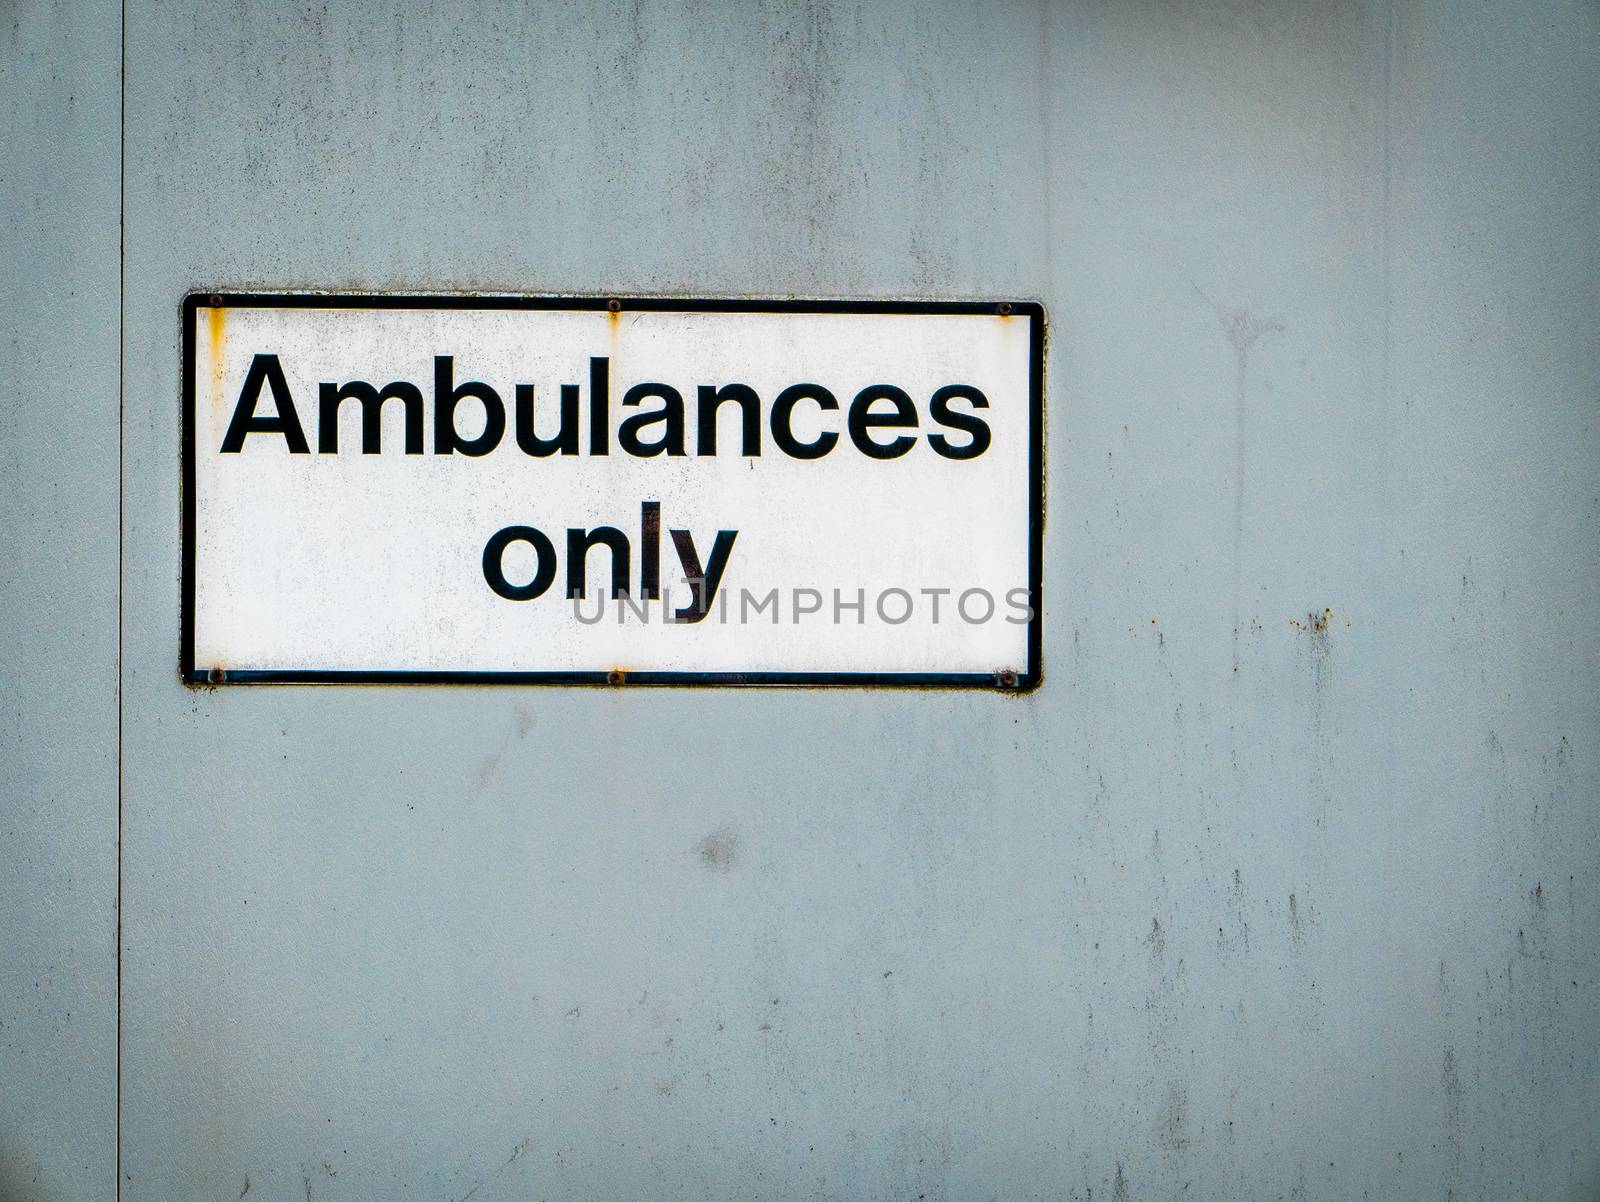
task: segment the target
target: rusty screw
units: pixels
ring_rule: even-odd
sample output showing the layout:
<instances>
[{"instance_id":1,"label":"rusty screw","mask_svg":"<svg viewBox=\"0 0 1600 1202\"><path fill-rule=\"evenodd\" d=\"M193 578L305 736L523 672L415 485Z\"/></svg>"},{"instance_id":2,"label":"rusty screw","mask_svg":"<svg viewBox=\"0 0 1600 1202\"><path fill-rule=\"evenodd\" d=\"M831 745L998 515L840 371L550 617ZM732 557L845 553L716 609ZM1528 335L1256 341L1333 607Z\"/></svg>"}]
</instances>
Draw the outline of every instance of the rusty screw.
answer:
<instances>
[{"instance_id":1,"label":"rusty screw","mask_svg":"<svg viewBox=\"0 0 1600 1202\"><path fill-rule=\"evenodd\" d=\"M208 677L209 683L213 685L219 685L225 682L226 677L224 669L220 667L214 667L209 670Z\"/></svg>"},{"instance_id":2,"label":"rusty screw","mask_svg":"<svg viewBox=\"0 0 1600 1202\"><path fill-rule=\"evenodd\" d=\"M1009 302L1001 302L998 306L998 312L1001 317L1010 316L1012 312L1012 304Z\"/></svg>"},{"instance_id":3,"label":"rusty screw","mask_svg":"<svg viewBox=\"0 0 1600 1202\"><path fill-rule=\"evenodd\" d=\"M607 675L607 683L613 686L622 685L625 681L626 674L621 668L612 668Z\"/></svg>"},{"instance_id":4,"label":"rusty screw","mask_svg":"<svg viewBox=\"0 0 1600 1202\"><path fill-rule=\"evenodd\" d=\"M222 297L218 294L211 294L208 298L209 306L213 308L219 308L222 304Z\"/></svg>"},{"instance_id":5,"label":"rusty screw","mask_svg":"<svg viewBox=\"0 0 1600 1202\"><path fill-rule=\"evenodd\" d=\"M999 687L1007 689L1015 688L1017 685L1017 674L1014 669L1003 668L998 671L997 676Z\"/></svg>"},{"instance_id":6,"label":"rusty screw","mask_svg":"<svg viewBox=\"0 0 1600 1202\"><path fill-rule=\"evenodd\" d=\"M607 308L610 313L619 313L622 307L620 301L616 299L610 299L607 303Z\"/></svg>"}]
</instances>

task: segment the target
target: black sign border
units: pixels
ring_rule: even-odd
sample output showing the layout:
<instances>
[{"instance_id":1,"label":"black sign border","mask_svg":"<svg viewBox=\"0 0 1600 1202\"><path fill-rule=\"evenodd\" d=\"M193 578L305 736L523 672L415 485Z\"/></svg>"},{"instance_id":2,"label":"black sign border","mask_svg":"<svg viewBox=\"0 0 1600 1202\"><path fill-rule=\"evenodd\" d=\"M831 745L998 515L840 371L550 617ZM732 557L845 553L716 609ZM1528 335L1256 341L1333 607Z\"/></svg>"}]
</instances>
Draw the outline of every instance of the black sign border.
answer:
<instances>
[{"instance_id":1,"label":"black sign border","mask_svg":"<svg viewBox=\"0 0 1600 1202\"><path fill-rule=\"evenodd\" d=\"M718 298L610 295L588 296L533 296L498 294L384 294L197 290L186 295L182 304L182 464L180 518L182 549L180 678L188 685L253 684L372 684L626 686L772 686L904 688L984 688L1024 693L1042 684L1044 483L1044 376L1047 321L1042 303L1031 301L961 301L945 300ZM232 667L197 667L194 658L196 564L195 344L199 309L215 307L373 309L458 309L552 311L645 311L739 313L751 312L832 314L997 315L1029 321L1029 588L1032 613L1027 635L1027 664L1019 669L1002 668L986 673L805 672L433 671L399 670L364 671L255 669Z\"/></svg>"}]
</instances>

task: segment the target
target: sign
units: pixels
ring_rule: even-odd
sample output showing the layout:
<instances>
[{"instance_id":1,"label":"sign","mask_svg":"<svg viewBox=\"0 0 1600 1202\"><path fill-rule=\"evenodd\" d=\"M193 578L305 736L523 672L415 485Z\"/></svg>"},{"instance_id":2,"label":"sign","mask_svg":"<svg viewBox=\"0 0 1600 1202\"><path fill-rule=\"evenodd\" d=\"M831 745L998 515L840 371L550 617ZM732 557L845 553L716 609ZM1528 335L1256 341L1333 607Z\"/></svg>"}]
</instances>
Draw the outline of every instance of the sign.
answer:
<instances>
[{"instance_id":1,"label":"sign","mask_svg":"<svg viewBox=\"0 0 1600 1202\"><path fill-rule=\"evenodd\" d=\"M1043 309L1030 303L192 294L183 305L184 392L182 677L192 683L299 681L961 685L1028 689L1040 680Z\"/></svg>"}]
</instances>

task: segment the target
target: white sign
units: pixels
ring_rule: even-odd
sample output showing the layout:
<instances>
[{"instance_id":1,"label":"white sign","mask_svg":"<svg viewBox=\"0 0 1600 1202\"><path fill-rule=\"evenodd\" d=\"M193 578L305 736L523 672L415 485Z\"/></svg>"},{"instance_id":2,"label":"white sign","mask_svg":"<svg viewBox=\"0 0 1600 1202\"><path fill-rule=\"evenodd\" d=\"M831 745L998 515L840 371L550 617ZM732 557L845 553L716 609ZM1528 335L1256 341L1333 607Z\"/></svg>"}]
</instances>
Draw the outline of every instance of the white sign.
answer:
<instances>
[{"instance_id":1,"label":"white sign","mask_svg":"<svg viewBox=\"0 0 1600 1202\"><path fill-rule=\"evenodd\" d=\"M184 304L183 675L189 682L364 681L981 685L1026 689L1039 681L1043 311L1035 304L306 295L191 295Z\"/></svg>"}]
</instances>

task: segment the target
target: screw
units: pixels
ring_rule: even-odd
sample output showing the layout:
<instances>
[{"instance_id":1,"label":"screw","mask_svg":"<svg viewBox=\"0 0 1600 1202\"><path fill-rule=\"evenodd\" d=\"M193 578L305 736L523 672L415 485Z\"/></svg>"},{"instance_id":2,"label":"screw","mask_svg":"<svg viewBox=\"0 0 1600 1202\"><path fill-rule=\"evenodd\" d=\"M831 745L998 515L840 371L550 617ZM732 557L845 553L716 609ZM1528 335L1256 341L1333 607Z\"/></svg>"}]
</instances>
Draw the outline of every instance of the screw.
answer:
<instances>
[{"instance_id":1,"label":"screw","mask_svg":"<svg viewBox=\"0 0 1600 1202\"><path fill-rule=\"evenodd\" d=\"M213 685L219 685L225 682L226 676L224 669L220 667L214 667L209 670L208 677L209 682Z\"/></svg>"},{"instance_id":2,"label":"screw","mask_svg":"<svg viewBox=\"0 0 1600 1202\"><path fill-rule=\"evenodd\" d=\"M610 299L607 303L607 308L610 313L619 313L621 310L621 302L616 299Z\"/></svg>"},{"instance_id":3,"label":"screw","mask_svg":"<svg viewBox=\"0 0 1600 1202\"><path fill-rule=\"evenodd\" d=\"M1001 302L998 306L998 312L1000 316L1010 316L1012 312L1012 304L1009 302Z\"/></svg>"},{"instance_id":4,"label":"screw","mask_svg":"<svg viewBox=\"0 0 1600 1202\"><path fill-rule=\"evenodd\" d=\"M222 306L222 298L220 294L211 294L208 298L209 306L213 308L218 308Z\"/></svg>"},{"instance_id":5,"label":"screw","mask_svg":"<svg viewBox=\"0 0 1600 1202\"><path fill-rule=\"evenodd\" d=\"M1017 687L1017 674L1014 669L1002 668L997 673L999 687L1008 689Z\"/></svg>"},{"instance_id":6,"label":"screw","mask_svg":"<svg viewBox=\"0 0 1600 1202\"><path fill-rule=\"evenodd\" d=\"M624 683L626 674L621 668L612 668L607 675L607 682L609 685L616 686Z\"/></svg>"}]
</instances>

